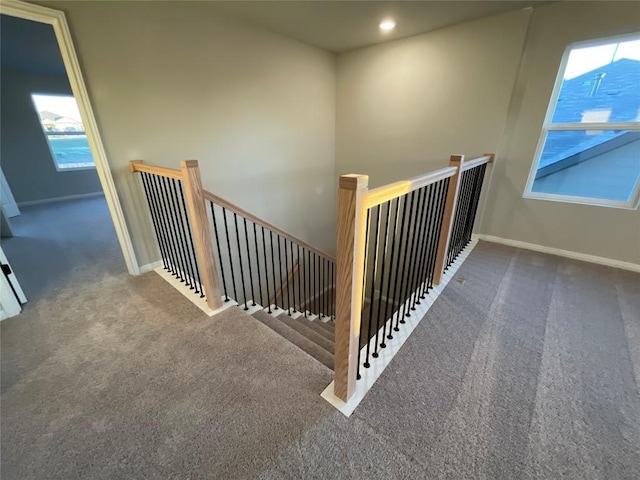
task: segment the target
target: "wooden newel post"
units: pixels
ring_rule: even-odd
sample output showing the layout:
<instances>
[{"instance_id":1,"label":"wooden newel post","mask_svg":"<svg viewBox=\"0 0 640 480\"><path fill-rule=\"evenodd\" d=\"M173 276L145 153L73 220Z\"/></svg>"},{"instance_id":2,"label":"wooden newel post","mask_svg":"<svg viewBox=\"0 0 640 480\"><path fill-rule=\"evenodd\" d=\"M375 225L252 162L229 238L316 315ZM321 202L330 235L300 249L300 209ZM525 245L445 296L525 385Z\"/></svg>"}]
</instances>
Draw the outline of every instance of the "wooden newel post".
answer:
<instances>
[{"instance_id":1,"label":"wooden newel post","mask_svg":"<svg viewBox=\"0 0 640 480\"><path fill-rule=\"evenodd\" d=\"M433 284L440 285L444 272L445 264L451 236L451 232L453 224L458 197L462 168L464 161L464 155L452 155L450 159L450 166L458 167L455 175L451 177L448 189L445 206L443 221L439 239L435 266Z\"/></svg>"},{"instance_id":2,"label":"wooden newel post","mask_svg":"<svg viewBox=\"0 0 640 480\"><path fill-rule=\"evenodd\" d=\"M184 160L180 162L192 230L196 256L201 276L202 286L206 295L207 306L214 310L222 306L222 301L210 229L206 213L201 177L197 160Z\"/></svg>"},{"instance_id":3,"label":"wooden newel post","mask_svg":"<svg viewBox=\"0 0 640 480\"><path fill-rule=\"evenodd\" d=\"M368 175L342 175L339 180L337 243L335 353L335 365L334 392L337 397L346 402L355 394L360 328L365 242L366 216L364 202L368 189Z\"/></svg>"}]
</instances>

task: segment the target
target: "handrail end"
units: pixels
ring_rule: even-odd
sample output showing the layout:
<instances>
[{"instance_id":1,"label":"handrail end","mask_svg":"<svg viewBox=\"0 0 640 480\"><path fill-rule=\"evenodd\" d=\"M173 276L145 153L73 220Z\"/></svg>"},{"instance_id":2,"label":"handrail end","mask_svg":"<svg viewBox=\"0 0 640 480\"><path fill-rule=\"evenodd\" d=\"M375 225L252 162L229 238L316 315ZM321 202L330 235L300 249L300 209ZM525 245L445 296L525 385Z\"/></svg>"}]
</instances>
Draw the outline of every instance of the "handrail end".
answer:
<instances>
[{"instance_id":1,"label":"handrail end","mask_svg":"<svg viewBox=\"0 0 640 480\"><path fill-rule=\"evenodd\" d=\"M489 163L494 163L495 159L495 153L485 153L484 156L488 156L489 158L488 164Z\"/></svg>"},{"instance_id":2,"label":"handrail end","mask_svg":"<svg viewBox=\"0 0 640 480\"><path fill-rule=\"evenodd\" d=\"M358 190L363 189L368 187L369 175L353 174L347 174L345 175L341 175L339 181L339 188L349 190Z\"/></svg>"},{"instance_id":3,"label":"handrail end","mask_svg":"<svg viewBox=\"0 0 640 480\"><path fill-rule=\"evenodd\" d=\"M130 171L132 172L136 172L137 170L136 165L142 164L145 162L142 160L130 160L129 163Z\"/></svg>"},{"instance_id":4,"label":"handrail end","mask_svg":"<svg viewBox=\"0 0 640 480\"><path fill-rule=\"evenodd\" d=\"M192 160L181 160L180 162L181 168L185 169L186 168L196 168L200 165L199 164L198 160Z\"/></svg>"}]
</instances>

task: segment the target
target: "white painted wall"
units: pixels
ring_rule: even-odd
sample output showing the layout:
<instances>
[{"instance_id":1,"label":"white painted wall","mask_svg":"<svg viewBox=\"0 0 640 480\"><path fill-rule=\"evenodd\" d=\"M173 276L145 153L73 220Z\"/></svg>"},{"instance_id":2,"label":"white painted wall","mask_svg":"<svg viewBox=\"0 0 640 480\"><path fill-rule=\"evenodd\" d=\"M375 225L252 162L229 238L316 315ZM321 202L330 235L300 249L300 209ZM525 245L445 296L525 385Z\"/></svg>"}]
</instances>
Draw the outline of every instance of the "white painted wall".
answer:
<instances>
[{"instance_id":1,"label":"white painted wall","mask_svg":"<svg viewBox=\"0 0 640 480\"><path fill-rule=\"evenodd\" d=\"M37 2L64 11L67 17L94 110L140 264L156 261L152 229L146 216L137 179L128 170L129 159L142 159L150 163L177 168L181 159L199 159L205 187L323 249L333 250L334 238L336 184L334 172L335 98L335 64L333 55L282 36L223 17L206 2L55 2Z\"/></svg>"}]
</instances>

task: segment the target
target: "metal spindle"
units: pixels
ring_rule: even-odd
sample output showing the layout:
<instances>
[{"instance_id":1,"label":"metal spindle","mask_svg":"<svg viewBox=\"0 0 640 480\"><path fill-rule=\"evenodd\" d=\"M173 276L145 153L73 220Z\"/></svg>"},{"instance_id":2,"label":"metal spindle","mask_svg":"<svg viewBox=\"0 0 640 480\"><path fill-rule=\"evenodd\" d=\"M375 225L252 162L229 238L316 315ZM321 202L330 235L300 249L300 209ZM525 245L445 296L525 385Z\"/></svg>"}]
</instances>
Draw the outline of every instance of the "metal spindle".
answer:
<instances>
[{"instance_id":1,"label":"metal spindle","mask_svg":"<svg viewBox=\"0 0 640 480\"><path fill-rule=\"evenodd\" d=\"M229 298L227 290L226 281L220 245L219 236L214 208L214 204L210 202L210 207L214 229L215 238L216 242L216 249L217 249L220 268L225 298L225 302L229 302Z\"/></svg>"},{"instance_id":2,"label":"metal spindle","mask_svg":"<svg viewBox=\"0 0 640 480\"><path fill-rule=\"evenodd\" d=\"M263 257L265 269L265 281L267 293L268 313L271 313L270 290L269 292L269 279L267 261L267 255L265 237L264 227L261 225L262 235L263 253ZM275 283L275 276L274 279L274 295L276 290ZM273 259L273 250L272 252L272 261Z\"/></svg>"},{"instance_id":3,"label":"metal spindle","mask_svg":"<svg viewBox=\"0 0 640 480\"><path fill-rule=\"evenodd\" d=\"M291 315L291 302L290 297L291 289L289 285L289 268L288 263L287 244L287 240L283 239L284 243L285 259L285 273L286 277L285 280L286 282L288 314ZM293 272L293 264L291 267ZM284 304L283 307L284 309Z\"/></svg>"},{"instance_id":4,"label":"metal spindle","mask_svg":"<svg viewBox=\"0 0 640 480\"><path fill-rule=\"evenodd\" d=\"M357 378L360 379L359 372L360 356L363 344L362 335L365 330L362 328L364 316L364 308L366 300L366 282L368 267L369 232L370 228L370 209L367 209L367 213L365 231L363 277L362 290L360 328L360 335L358 347L358 373ZM363 365L366 369L370 367L368 349L367 351ZM369 342L371 337L366 337L367 345Z\"/></svg>"},{"instance_id":5,"label":"metal spindle","mask_svg":"<svg viewBox=\"0 0 640 480\"><path fill-rule=\"evenodd\" d=\"M236 238L237 247L239 258L239 264L241 277L241 281L243 297L245 305L244 310L248 310L248 299L246 293L243 264L241 251L239 234L237 218L237 215L234 211L234 222Z\"/></svg>"},{"instance_id":6,"label":"metal spindle","mask_svg":"<svg viewBox=\"0 0 640 480\"><path fill-rule=\"evenodd\" d=\"M167 237L173 270L173 274L177 280L180 276L176 254L176 250L174 246L174 239L171 233L171 217L169 207L168 209L166 198L163 191L163 183L161 177L154 175L154 179L157 193L160 205L160 210L162 211L165 222L165 232Z\"/></svg>"},{"instance_id":7,"label":"metal spindle","mask_svg":"<svg viewBox=\"0 0 640 480\"><path fill-rule=\"evenodd\" d=\"M375 207L376 211L376 221L374 246L373 251L372 274L371 281L370 298L369 321L367 329L369 342L367 344L367 357L369 356L371 333L373 321L374 303L375 283L377 272L377 261L379 242L380 218L380 212L381 206L379 205ZM377 349L378 329L376 329L376 339L374 349L373 357L376 358L378 357Z\"/></svg>"},{"instance_id":8,"label":"metal spindle","mask_svg":"<svg viewBox=\"0 0 640 480\"><path fill-rule=\"evenodd\" d=\"M281 283L280 291L280 295L282 306L283 311L284 309L284 285L282 273L282 261L280 241L280 237L277 233L276 235L277 239L278 253L278 260L280 275L280 285ZM277 297L275 300L277 306ZM285 258L286 260L286 256L285 254Z\"/></svg>"},{"instance_id":9,"label":"metal spindle","mask_svg":"<svg viewBox=\"0 0 640 480\"><path fill-rule=\"evenodd\" d=\"M420 305L420 299L424 298L421 294L422 288L424 284L426 276L426 265L429 258L429 248L432 242L432 233L431 228L435 214L435 206L434 201L437 184L429 184L425 200L425 210L423 227L423 234L420 243L422 247L419 257L420 259L417 272L418 278L416 288L416 298L415 303Z\"/></svg>"},{"instance_id":10,"label":"metal spindle","mask_svg":"<svg viewBox=\"0 0 640 480\"><path fill-rule=\"evenodd\" d=\"M396 265L397 259L395 253L396 236L397 228L398 214L400 202L400 198L395 199L395 206L393 224L392 232L391 236L392 240L389 263L389 271L387 280L387 284L385 308L384 318L385 322L385 331L386 329L386 323L388 319L388 311L390 302L394 308L395 306L392 297L390 295L391 283L394 267ZM386 335L388 339L393 339L392 328L393 321L392 320L388 322L389 324L389 333ZM393 309L391 313L393 314ZM391 207L390 203L389 207Z\"/></svg>"},{"instance_id":11,"label":"metal spindle","mask_svg":"<svg viewBox=\"0 0 640 480\"><path fill-rule=\"evenodd\" d=\"M419 272L419 268L417 268L420 262L422 248L422 240L424 236L424 225L427 202L427 192L430 186L426 186L419 190L421 190L418 203L419 207L416 225L417 230L414 261L411 263L414 267L412 273L410 295L410 300L411 310L415 311L416 307L415 306L418 301L417 295Z\"/></svg>"},{"instance_id":12,"label":"metal spindle","mask_svg":"<svg viewBox=\"0 0 640 480\"><path fill-rule=\"evenodd\" d=\"M437 223L438 221L440 209L440 203L443 186L443 180L433 184L432 195L430 198L431 205L429 223L427 227L428 237L425 259L422 270L422 274L423 282L420 289L420 298L425 299L425 293L428 289L431 272L430 268L435 256L435 250L439 241L439 238L436 234Z\"/></svg>"},{"instance_id":13,"label":"metal spindle","mask_svg":"<svg viewBox=\"0 0 640 480\"><path fill-rule=\"evenodd\" d=\"M306 250L303 246L302 251L302 264L305 268L302 270L303 288L302 302L304 302L300 304L303 305L305 318L307 318L309 309L308 308L308 296L307 283L308 267L305 261L305 252Z\"/></svg>"},{"instance_id":14,"label":"metal spindle","mask_svg":"<svg viewBox=\"0 0 640 480\"><path fill-rule=\"evenodd\" d=\"M260 260L259 255L256 225L254 221L253 226L254 240L255 254L257 269L258 284L260 300L260 304L264 309L264 304L263 291L261 282ZM254 302L255 304L255 297Z\"/></svg>"},{"instance_id":15,"label":"metal spindle","mask_svg":"<svg viewBox=\"0 0 640 480\"><path fill-rule=\"evenodd\" d=\"M185 260L185 276L186 282L193 290L193 284L195 281L193 267L191 260L190 254L187 250L187 236L185 231L185 218L183 214L182 206L177 194L176 179L171 179L172 194L175 200L176 210L176 215L178 219L179 230L182 242L182 255ZM190 224L187 223L187 229ZM188 218L186 220L188 223Z\"/></svg>"},{"instance_id":16,"label":"metal spindle","mask_svg":"<svg viewBox=\"0 0 640 480\"><path fill-rule=\"evenodd\" d=\"M401 323L405 323L404 317L407 309L407 294L406 292L407 288L406 284L408 283L405 278L408 271L406 268L408 259L411 259L413 253L412 251L413 237L415 229L413 228L414 220L414 204L416 192L415 190L411 192L408 227L407 235L409 236L411 231L411 239L406 244L405 257L403 263L403 267L401 277L401 284L400 288L402 301L402 311L399 322Z\"/></svg>"},{"instance_id":17,"label":"metal spindle","mask_svg":"<svg viewBox=\"0 0 640 480\"><path fill-rule=\"evenodd\" d=\"M176 254L176 258L178 263L179 268L178 270L181 283L185 283L184 265L181 258L180 251L178 243L179 241L176 232L175 227L177 223L175 208L175 206L171 201L169 194L168 178L164 177L161 177L164 187L163 193L167 202L170 208L168 210L171 216L171 226L173 227L171 230L171 235L174 241L174 246Z\"/></svg>"},{"instance_id":18,"label":"metal spindle","mask_svg":"<svg viewBox=\"0 0 640 480\"><path fill-rule=\"evenodd\" d=\"M227 242L228 253L229 255L230 271L232 279L232 283L234 294L234 299L239 305L239 298L237 294L237 290L234 271L233 262L232 249L231 251L230 241L226 211L226 210L223 206L222 210L225 230L225 234Z\"/></svg>"},{"instance_id":19,"label":"metal spindle","mask_svg":"<svg viewBox=\"0 0 640 480\"><path fill-rule=\"evenodd\" d=\"M249 271L250 283L252 298L252 306L256 306L255 297L254 285L252 271L249 243L247 227L247 220L243 217L244 228L245 238L245 242L247 253L247 260Z\"/></svg>"},{"instance_id":20,"label":"metal spindle","mask_svg":"<svg viewBox=\"0 0 640 480\"><path fill-rule=\"evenodd\" d=\"M436 225L436 232L434 238L434 246L431 263L429 268L430 270L428 286L426 290L428 294L428 289L433 287L433 281L435 273L435 266L436 258L438 253L439 239L442 231L446 204L446 200L450 186L450 178L446 178L444 181L444 186L441 190L441 194L439 202L439 213Z\"/></svg>"},{"instance_id":21,"label":"metal spindle","mask_svg":"<svg viewBox=\"0 0 640 480\"><path fill-rule=\"evenodd\" d=\"M153 204L149 190L147 172L141 172L141 179L147 200L147 201L151 215L152 221L163 263L163 268L168 271L168 264L166 258L165 247L163 239L161 238L160 231L158 226L158 222L157 213Z\"/></svg>"},{"instance_id":22,"label":"metal spindle","mask_svg":"<svg viewBox=\"0 0 640 480\"><path fill-rule=\"evenodd\" d=\"M400 223L401 228L398 242L398 265L396 265L396 270L393 289L394 309L397 305L398 310L396 312L396 321L394 331L399 331L399 327L398 325L400 317L400 289L398 283L400 268L400 263L406 262L406 245L404 241L404 236L406 225L406 213L409 193L400 198L403 198L402 215L402 219ZM405 255L401 255L403 251Z\"/></svg>"},{"instance_id":23,"label":"metal spindle","mask_svg":"<svg viewBox=\"0 0 640 480\"><path fill-rule=\"evenodd\" d=\"M378 337L380 328L379 325L382 309L382 294L384 283L385 264L387 259L387 245L389 234L389 222L391 206L391 200L386 203L386 209L385 222L383 231L384 237L384 241L382 249L383 254L381 261L380 288L380 292L378 300L378 304L376 326L376 345L378 345ZM383 325L382 340L380 344L380 348L386 348L385 338L386 326L386 312L382 319ZM382 204L379 209L383 207Z\"/></svg>"},{"instance_id":24,"label":"metal spindle","mask_svg":"<svg viewBox=\"0 0 640 480\"><path fill-rule=\"evenodd\" d=\"M274 292L274 309L276 312L278 308L277 303L277 288L275 270L275 258L273 244L273 232L269 230L270 236L270 245L271 251L272 269L273 280Z\"/></svg>"}]
</instances>

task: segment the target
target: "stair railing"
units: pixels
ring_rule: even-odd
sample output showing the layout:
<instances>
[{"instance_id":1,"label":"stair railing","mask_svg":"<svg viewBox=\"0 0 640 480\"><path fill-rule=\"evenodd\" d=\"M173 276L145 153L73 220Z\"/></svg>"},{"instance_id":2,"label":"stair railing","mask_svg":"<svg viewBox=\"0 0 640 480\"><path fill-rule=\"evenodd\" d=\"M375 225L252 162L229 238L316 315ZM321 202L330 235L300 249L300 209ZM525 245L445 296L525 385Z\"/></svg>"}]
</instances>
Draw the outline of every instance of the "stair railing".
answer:
<instances>
[{"instance_id":1,"label":"stair railing","mask_svg":"<svg viewBox=\"0 0 640 480\"><path fill-rule=\"evenodd\" d=\"M362 370L370 367L372 362L394 337L411 313L434 285L440 284L444 270L451 264L469 242L479 203L486 164L493 161L493 154L486 155L465 163L463 156L452 156L448 167L404 181L369 190L367 175L344 175L340 177L338 200L338 216L334 395L346 402L354 395Z\"/></svg>"},{"instance_id":2,"label":"stair railing","mask_svg":"<svg viewBox=\"0 0 640 480\"><path fill-rule=\"evenodd\" d=\"M182 161L180 170L148 165L141 160L134 160L129 162L131 171L140 173L141 180L164 268L201 298L205 298L208 307L212 310L220 308L222 304L217 271L203 198L203 189L197 160Z\"/></svg>"},{"instance_id":3,"label":"stair railing","mask_svg":"<svg viewBox=\"0 0 640 480\"><path fill-rule=\"evenodd\" d=\"M204 195L210 214L218 256L225 300L231 295L246 310L259 304L270 313L281 308L290 314L299 312L305 316L313 315L332 318L335 313L335 259L319 249L228 201L205 190Z\"/></svg>"},{"instance_id":4,"label":"stair railing","mask_svg":"<svg viewBox=\"0 0 640 480\"><path fill-rule=\"evenodd\" d=\"M246 310L259 305L267 309L269 313L282 309L290 314L298 312L307 316L316 315L323 319L335 316L335 261L333 257L226 200L203 189L197 160L182 161L180 170L149 165L140 160L130 161L131 172L139 172L164 269L200 297L205 298L210 309L215 310L233 300Z\"/></svg>"}]
</instances>

